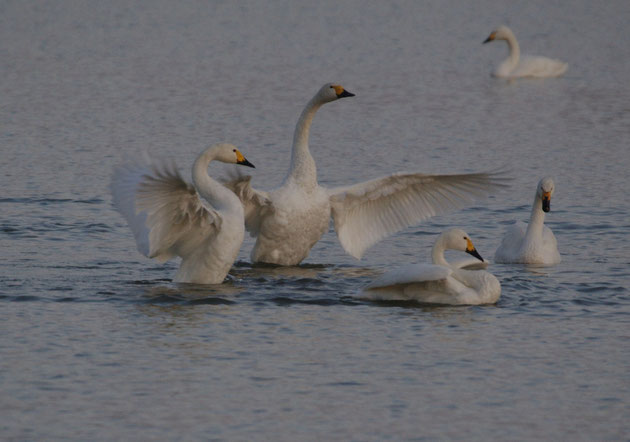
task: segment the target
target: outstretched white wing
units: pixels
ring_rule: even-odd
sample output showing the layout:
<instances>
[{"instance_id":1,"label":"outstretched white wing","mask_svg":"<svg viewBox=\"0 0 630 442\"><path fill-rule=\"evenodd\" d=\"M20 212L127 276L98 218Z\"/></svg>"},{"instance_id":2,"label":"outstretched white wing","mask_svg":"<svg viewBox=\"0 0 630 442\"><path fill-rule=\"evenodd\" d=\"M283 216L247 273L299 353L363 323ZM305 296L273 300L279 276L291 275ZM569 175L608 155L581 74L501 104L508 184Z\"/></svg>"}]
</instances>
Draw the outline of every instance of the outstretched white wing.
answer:
<instances>
[{"instance_id":1,"label":"outstretched white wing","mask_svg":"<svg viewBox=\"0 0 630 442\"><path fill-rule=\"evenodd\" d=\"M114 205L127 221L133 232L139 251L147 257L165 261L175 256L185 257L195 250L199 250L200 243L214 236L221 225L221 216L211 207L201 200L193 186L185 182L179 174L174 163L155 163L151 165L135 163L128 163L115 168L110 186Z\"/></svg>"},{"instance_id":2,"label":"outstretched white wing","mask_svg":"<svg viewBox=\"0 0 630 442\"><path fill-rule=\"evenodd\" d=\"M365 250L387 236L436 215L464 207L480 197L485 196L491 191L506 186L506 179L503 173L481 173L450 175L427 175L419 173L399 173L350 186L329 190L330 199L335 228L340 241L345 250L354 257L360 258Z\"/></svg>"},{"instance_id":3,"label":"outstretched white wing","mask_svg":"<svg viewBox=\"0 0 630 442\"><path fill-rule=\"evenodd\" d=\"M274 209L267 192L254 189L251 185L251 176L245 175L234 169L230 172L227 179L222 180L224 185L235 193L243 205L244 209L245 226L251 236L256 236L259 232L262 219Z\"/></svg>"}]
</instances>

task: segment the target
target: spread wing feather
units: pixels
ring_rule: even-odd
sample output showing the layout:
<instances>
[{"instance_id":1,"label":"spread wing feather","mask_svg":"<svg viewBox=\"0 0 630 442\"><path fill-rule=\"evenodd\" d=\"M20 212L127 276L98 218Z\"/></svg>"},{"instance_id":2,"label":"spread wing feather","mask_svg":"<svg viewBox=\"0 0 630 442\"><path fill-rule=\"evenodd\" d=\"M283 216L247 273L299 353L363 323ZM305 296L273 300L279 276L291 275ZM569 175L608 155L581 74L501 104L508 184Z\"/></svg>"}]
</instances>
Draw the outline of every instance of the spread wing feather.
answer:
<instances>
[{"instance_id":1,"label":"spread wing feather","mask_svg":"<svg viewBox=\"0 0 630 442\"><path fill-rule=\"evenodd\" d=\"M221 224L221 216L208 204L201 199L193 186L183 180L173 162L156 162L152 164L141 164L136 162L122 165L115 168L110 186L114 205L127 221L135 237L138 250L147 257L165 261L175 256L185 257L193 251L199 249L199 243L215 235Z\"/></svg>"},{"instance_id":2,"label":"spread wing feather","mask_svg":"<svg viewBox=\"0 0 630 442\"><path fill-rule=\"evenodd\" d=\"M265 216L273 210L273 207L268 193L254 189L251 185L251 176L242 174L239 170L234 169L228 173L228 177L222 180L223 184L237 195L243 205L246 230L253 236L258 235L261 223Z\"/></svg>"},{"instance_id":3,"label":"spread wing feather","mask_svg":"<svg viewBox=\"0 0 630 442\"><path fill-rule=\"evenodd\" d=\"M427 175L419 173L399 173L350 186L329 190L333 218L336 232L343 247L351 255L359 259L367 249L382 239L404 228L418 223L433 216L463 207L486 195L491 191L506 186L507 179L503 172L448 175Z\"/></svg>"}]
</instances>

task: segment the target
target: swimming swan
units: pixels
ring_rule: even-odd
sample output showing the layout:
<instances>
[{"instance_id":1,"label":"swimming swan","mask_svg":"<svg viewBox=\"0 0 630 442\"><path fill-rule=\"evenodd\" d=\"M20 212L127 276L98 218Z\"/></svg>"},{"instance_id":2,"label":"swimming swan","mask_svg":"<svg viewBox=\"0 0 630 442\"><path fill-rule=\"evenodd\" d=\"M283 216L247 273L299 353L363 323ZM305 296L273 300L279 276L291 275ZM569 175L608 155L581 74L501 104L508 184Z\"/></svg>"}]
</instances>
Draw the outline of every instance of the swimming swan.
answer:
<instances>
[{"instance_id":1,"label":"swimming swan","mask_svg":"<svg viewBox=\"0 0 630 442\"><path fill-rule=\"evenodd\" d=\"M444 251L448 249L452 250L465 251L484 263L483 259L476 250L468 235L462 229L449 229L441 234L437 239L432 250L432 264L419 264L409 265L388 272L364 288L360 295L362 299L377 300L413 300L425 303L459 305L494 304L499 299L501 291L500 283L495 276L484 270L471 270L449 264L444 257Z\"/></svg>"},{"instance_id":2,"label":"swimming swan","mask_svg":"<svg viewBox=\"0 0 630 442\"><path fill-rule=\"evenodd\" d=\"M217 284L223 282L238 253L244 237L244 215L242 205L234 193L210 177L207 171L209 163L214 160L254 167L234 145L223 143L206 148L198 157L192 168L193 186L182 180L174 164L159 163L142 165L136 163L126 164L115 168L110 186L115 207L127 221L134 234L138 250L147 257L163 262L175 256L182 258L175 280L181 282L208 284Z\"/></svg>"},{"instance_id":3,"label":"swimming swan","mask_svg":"<svg viewBox=\"0 0 630 442\"><path fill-rule=\"evenodd\" d=\"M244 204L246 228L257 240L251 254L252 261L284 265L297 265L308 256L310 250L328 229L332 214L336 232L343 248L352 256L360 258L366 249L387 236L430 217L469 204L477 197L486 195L488 190L501 186L503 179L498 174L484 173L453 175L428 175L417 173L399 173L350 186L330 189L318 185L315 161L309 152L309 132L315 113L323 104L345 97L354 96L339 85L325 84L306 105L297 123L294 134L290 169L281 187L269 192L252 189L249 176L233 177L226 185L234 191Z\"/></svg>"},{"instance_id":4,"label":"swimming swan","mask_svg":"<svg viewBox=\"0 0 630 442\"><path fill-rule=\"evenodd\" d=\"M564 74L568 67L567 63L558 60L537 56L530 56L524 55L520 58L520 50L519 45L512 31L506 26L500 26L493 31L483 43L487 43L496 40L506 40L510 51L507 59L500 64L494 72L493 75L497 77L511 78L526 77L556 77Z\"/></svg>"},{"instance_id":5,"label":"swimming swan","mask_svg":"<svg viewBox=\"0 0 630 442\"><path fill-rule=\"evenodd\" d=\"M515 263L545 265L554 265L561 261L556 239L553 233L544 223L545 213L550 211L550 202L554 189L554 182L549 176L540 180L538 184L530 217L529 225L519 221L511 225L495 253L495 263Z\"/></svg>"}]
</instances>

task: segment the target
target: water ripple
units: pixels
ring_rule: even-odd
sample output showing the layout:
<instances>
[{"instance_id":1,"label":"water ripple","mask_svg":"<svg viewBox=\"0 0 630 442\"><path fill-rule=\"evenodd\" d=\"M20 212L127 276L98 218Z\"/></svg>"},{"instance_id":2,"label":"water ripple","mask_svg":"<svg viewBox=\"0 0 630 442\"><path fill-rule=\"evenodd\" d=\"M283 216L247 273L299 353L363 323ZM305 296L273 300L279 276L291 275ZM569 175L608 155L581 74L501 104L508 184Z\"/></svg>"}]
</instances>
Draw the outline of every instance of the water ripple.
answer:
<instances>
[{"instance_id":1,"label":"water ripple","mask_svg":"<svg viewBox=\"0 0 630 442\"><path fill-rule=\"evenodd\" d=\"M73 203L84 204L100 204L104 202L104 200L97 197L86 199L55 198L29 197L17 197L15 198L0 198L0 203L13 204L36 204L44 206L48 205L57 204Z\"/></svg>"}]
</instances>

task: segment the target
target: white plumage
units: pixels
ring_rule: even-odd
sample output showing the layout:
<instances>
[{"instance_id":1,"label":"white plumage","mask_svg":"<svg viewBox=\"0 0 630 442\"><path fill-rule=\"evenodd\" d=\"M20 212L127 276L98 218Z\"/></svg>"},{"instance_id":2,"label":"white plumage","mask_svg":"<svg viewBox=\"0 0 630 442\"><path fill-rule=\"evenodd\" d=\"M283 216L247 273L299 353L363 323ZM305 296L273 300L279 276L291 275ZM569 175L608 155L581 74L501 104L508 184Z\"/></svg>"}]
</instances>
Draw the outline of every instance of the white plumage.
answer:
<instances>
[{"instance_id":1,"label":"white plumage","mask_svg":"<svg viewBox=\"0 0 630 442\"><path fill-rule=\"evenodd\" d=\"M568 68L568 64L564 62L557 60L539 56L520 55L520 48L515 36L511 30L506 26L501 26L494 30L483 43L487 43L496 40L505 40L509 48L509 56L494 70L493 75L497 77L507 78L530 77L555 77L560 76L565 73Z\"/></svg>"},{"instance_id":2,"label":"white plumage","mask_svg":"<svg viewBox=\"0 0 630 442\"><path fill-rule=\"evenodd\" d=\"M416 224L433 216L460 208L487 194L488 188L499 182L501 176L485 173L454 175L426 175L418 173L396 173L388 176L347 187L329 190L333 218L336 232L343 247L350 255L360 258L367 249L382 239L408 226Z\"/></svg>"},{"instance_id":3,"label":"white plumage","mask_svg":"<svg viewBox=\"0 0 630 442\"><path fill-rule=\"evenodd\" d=\"M495 252L495 263L517 263L547 266L559 263L561 259L557 246L557 241L551 229L544 225L545 212L549 212L551 199L555 186L552 178L548 177L539 180L530 217L529 224L518 221L509 227L500 245Z\"/></svg>"},{"instance_id":4,"label":"white plumage","mask_svg":"<svg viewBox=\"0 0 630 442\"><path fill-rule=\"evenodd\" d=\"M450 305L463 305L492 304L497 302L500 296L501 288L499 281L491 274L484 270L469 270L476 266L468 261L450 264L444 259L444 251L448 249L464 251L476 257L483 267L487 266L474 247L468 235L460 229L451 229L442 233L437 239L432 250L432 264L413 264L389 271L376 280L365 287L359 296L364 299L375 300L412 300L426 303Z\"/></svg>"},{"instance_id":5,"label":"white plumage","mask_svg":"<svg viewBox=\"0 0 630 442\"><path fill-rule=\"evenodd\" d=\"M162 262L177 256L183 258L175 279L178 282L189 282L211 284L222 283L237 255L244 236L243 206L233 192L209 177L207 170L209 163L214 160L253 167L232 144L222 143L209 147L200 154L192 168L193 185L186 183L179 174L174 163L159 162L149 163L127 163L115 168L110 186L115 207L127 221L134 235L138 250L144 255Z\"/></svg>"},{"instance_id":6,"label":"white plumage","mask_svg":"<svg viewBox=\"0 0 630 442\"><path fill-rule=\"evenodd\" d=\"M331 189L326 189L318 184L315 162L310 153L308 143L310 126L317 110L324 104L346 96L353 96L338 85L325 84L307 104L298 121L294 135L291 164L287 177L279 188L269 192L252 189L249 177L233 177L225 184L238 195L244 205L246 227L250 234L258 238L250 256L253 262L263 262L281 265L296 265L306 258L314 245L328 229L331 215L340 241L345 250L354 257L360 258L366 249L385 237L437 214L462 207L473 202L475 198L486 195L488 191L503 186L504 180L502 174L484 173L453 175L427 175L419 173L399 173L354 185Z\"/></svg>"}]
</instances>

